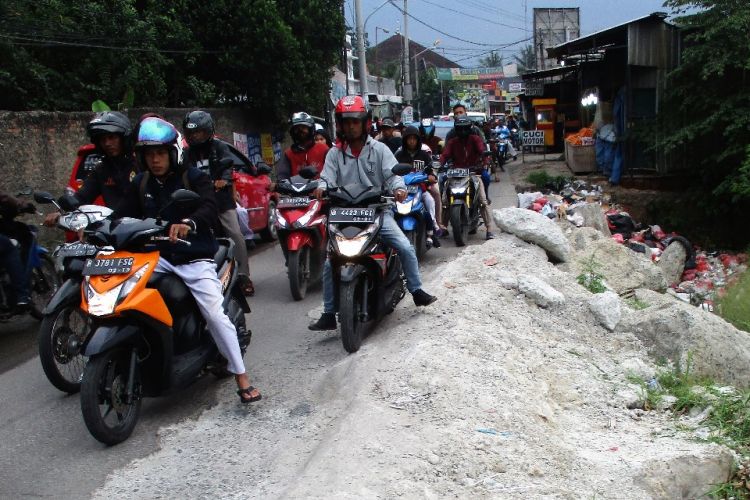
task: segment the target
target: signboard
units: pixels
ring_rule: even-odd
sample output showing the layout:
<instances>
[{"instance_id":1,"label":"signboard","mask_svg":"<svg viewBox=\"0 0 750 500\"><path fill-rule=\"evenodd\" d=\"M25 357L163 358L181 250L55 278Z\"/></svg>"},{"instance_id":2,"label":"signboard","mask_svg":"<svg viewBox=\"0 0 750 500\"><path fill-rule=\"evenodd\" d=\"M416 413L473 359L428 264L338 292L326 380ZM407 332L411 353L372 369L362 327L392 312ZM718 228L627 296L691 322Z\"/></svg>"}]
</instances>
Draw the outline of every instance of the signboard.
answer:
<instances>
[{"instance_id":1,"label":"signboard","mask_svg":"<svg viewBox=\"0 0 750 500\"><path fill-rule=\"evenodd\" d=\"M503 68L437 68L437 79L444 81L465 81L498 80L504 78Z\"/></svg>"},{"instance_id":2,"label":"signboard","mask_svg":"<svg viewBox=\"0 0 750 500\"><path fill-rule=\"evenodd\" d=\"M525 95L530 96L544 96L544 82L528 81L526 85Z\"/></svg>"},{"instance_id":3,"label":"signboard","mask_svg":"<svg viewBox=\"0 0 750 500\"><path fill-rule=\"evenodd\" d=\"M401 117L401 122L405 124L409 123L414 121L414 110L412 106L407 106L402 110Z\"/></svg>"},{"instance_id":4,"label":"signboard","mask_svg":"<svg viewBox=\"0 0 750 500\"><path fill-rule=\"evenodd\" d=\"M522 131L522 144L525 146L545 146L545 130L531 130L529 131Z\"/></svg>"},{"instance_id":5,"label":"signboard","mask_svg":"<svg viewBox=\"0 0 750 500\"><path fill-rule=\"evenodd\" d=\"M243 134L235 132L233 132L233 138L234 146L241 152L245 155L249 157L248 147L247 134Z\"/></svg>"},{"instance_id":6,"label":"signboard","mask_svg":"<svg viewBox=\"0 0 750 500\"><path fill-rule=\"evenodd\" d=\"M508 84L508 88L509 92L518 93L522 93L523 83L519 82L515 83L510 83Z\"/></svg>"}]
</instances>

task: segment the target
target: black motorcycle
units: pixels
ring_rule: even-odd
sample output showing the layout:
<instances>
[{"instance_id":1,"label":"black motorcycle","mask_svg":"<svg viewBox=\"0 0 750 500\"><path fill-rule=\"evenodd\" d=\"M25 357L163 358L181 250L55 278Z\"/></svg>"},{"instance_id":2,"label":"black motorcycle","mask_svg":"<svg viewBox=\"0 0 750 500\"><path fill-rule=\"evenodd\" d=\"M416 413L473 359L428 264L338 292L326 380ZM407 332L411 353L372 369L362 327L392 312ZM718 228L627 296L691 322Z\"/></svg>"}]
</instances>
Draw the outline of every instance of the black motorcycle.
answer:
<instances>
[{"instance_id":1,"label":"black motorcycle","mask_svg":"<svg viewBox=\"0 0 750 500\"><path fill-rule=\"evenodd\" d=\"M39 355L43 370L48 379L57 389L71 394L78 392L86 361L82 348L91 331L91 320L80 309L82 273L86 259L94 256L98 250L95 246L81 241L71 241L59 245L53 253L64 280L43 311L38 338ZM33 197L38 204L54 204L61 213L57 226L72 235L92 224L102 220L111 214L111 209L98 205L66 206L68 212L57 204L50 193L36 192Z\"/></svg>"},{"instance_id":2,"label":"black motorcycle","mask_svg":"<svg viewBox=\"0 0 750 500\"><path fill-rule=\"evenodd\" d=\"M365 335L365 329L393 311L406 292L402 267L398 254L380 242L379 234L386 211L392 211L392 205L379 189L358 185L343 186L329 192L330 206L328 221L329 250L338 307L342 341L345 351L352 353L358 350Z\"/></svg>"},{"instance_id":3,"label":"black motorcycle","mask_svg":"<svg viewBox=\"0 0 750 500\"><path fill-rule=\"evenodd\" d=\"M478 190L483 188L481 180L476 176L471 176L471 168L462 168L450 167L445 170L446 179L444 187L444 206L448 211L450 223L456 246L464 246L468 240L468 234L475 234L480 222L480 200L478 194Z\"/></svg>"}]
</instances>

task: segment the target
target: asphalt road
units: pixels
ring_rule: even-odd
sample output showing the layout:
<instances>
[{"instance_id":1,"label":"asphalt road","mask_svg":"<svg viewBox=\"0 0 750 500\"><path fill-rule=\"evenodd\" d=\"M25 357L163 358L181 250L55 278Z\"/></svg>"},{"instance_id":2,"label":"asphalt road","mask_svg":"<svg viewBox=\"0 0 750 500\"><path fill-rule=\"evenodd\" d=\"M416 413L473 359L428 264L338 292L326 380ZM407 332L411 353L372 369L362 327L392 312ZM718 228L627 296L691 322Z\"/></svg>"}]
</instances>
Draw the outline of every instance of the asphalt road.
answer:
<instances>
[{"instance_id":1,"label":"asphalt road","mask_svg":"<svg viewBox=\"0 0 750 500\"><path fill-rule=\"evenodd\" d=\"M66 396L53 387L44 376L36 351L36 330L39 324L30 318L0 324L0 491L0 498L86 498L103 483L110 472L157 449L160 429L186 419L199 418L202 411L218 401L236 397L232 380L218 382L211 376L204 377L187 389L167 397L144 400L138 425L128 441L113 447L106 447L91 437L82 421L78 395ZM291 298L280 249L274 244L261 244L250 254L251 273L258 292L250 301L253 310L247 321L255 336L245 359L253 382L264 392L264 400L274 400L273 391L264 391L264 387L272 387L279 374L294 366L288 357L304 355L314 357L305 361L307 366L329 363L333 357L346 356L337 335L322 334L315 350L310 348L300 337L311 333L306 330L310 310L320 306L322 298L319 288L311 290L305 300L295 303ZM458 252L451 239L444 239L442 248L429 250L422 267L423 273L429 273L434 264L452 259ZM501 183L492 185L493 208L509 205L512 198ZM470 238L470 244L480 244L485 233L481 228L479 234ZM376 336L365 341L378 341Z\"/></svg>"}]
</instances>

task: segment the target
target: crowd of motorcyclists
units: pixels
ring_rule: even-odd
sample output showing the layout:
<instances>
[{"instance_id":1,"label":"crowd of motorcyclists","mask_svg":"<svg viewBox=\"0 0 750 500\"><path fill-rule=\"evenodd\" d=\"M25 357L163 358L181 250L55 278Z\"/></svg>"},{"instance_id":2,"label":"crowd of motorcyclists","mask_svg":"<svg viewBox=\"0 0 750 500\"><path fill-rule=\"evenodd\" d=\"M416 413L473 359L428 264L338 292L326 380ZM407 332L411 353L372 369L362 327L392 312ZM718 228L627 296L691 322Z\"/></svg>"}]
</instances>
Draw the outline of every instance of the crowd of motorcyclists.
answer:
<instances>
[{"instance_id":1,"label":"crowd of motorcyclists","mask_svg":"<svg viewBox=\"0 0 750 500\"><path fill-rule=\"evenodd\" d=\"M157 246L161 252L155 272L176 274L190 290L218 350L227 361L227 370L234 374L242 404L262 399L259 390L251 385L242 359L237 332L222 306L222 288L212 259L217 249L217 234L233 240L241 292L248 297L255 294L244 237L237 214L236 194L232 182L233 163L227 143L217 138L211 114L197 109L184 117L181 134L172 124L153 112L142 116L134 128L126 115L111 110L97 115L87 126L87 135L102 159L76 192L60 196L59 206L68 209L100 200L113 211L110 219L160 217L168 223L167 238ZM314 168L320 178L312 197L322 200L329 191L354 184L377 189L398 203L408 196L403 178L392 171L397 164L407 164L427 176L420 195L428 212L427 235L429 246L440 246L439 238L446 235L445 194L441 190L445 167L469 169L471 177L483 176L493 153L488 143L496 137L511 138L507 130L519 126L509 118L507 123L493 122L478 125L467 117L465 106L454 106L454 127L443 140L435 134L435 121L426 117L416 126L397 126L392 119L385 119L374 125L369 107L359 95L341 98L335 109L335 138L307 112L294 113L288 123L292 145L284 151L276 167L276 178L269 189L274 190L277 183L298 176L304 168ZM35 206L0 194L0 262L7 271L14 286L16 307L22 312L29 302L28 271L22 261L22 249L8 223L20 212L34 212ZM392 210L385 211L379 231L380 241L397 252L402 267L405 284L416 306L427 306L438 298L424 291L415 250L395 221ZM310 330L334 330L337 326L338 301L334 295L334 275L329 258L322 269L323 312L320 318L308 326ZM198 193L202 203L189 208L170 204L171 195L182 188ZM488 195L484 188L475 193L486 229L485 239L493 238ZM61 214L58 210L45 216L45 225L55 226ZM515 158L516 153L509 142L509 154Z\"/></svg>"}]
</instances>

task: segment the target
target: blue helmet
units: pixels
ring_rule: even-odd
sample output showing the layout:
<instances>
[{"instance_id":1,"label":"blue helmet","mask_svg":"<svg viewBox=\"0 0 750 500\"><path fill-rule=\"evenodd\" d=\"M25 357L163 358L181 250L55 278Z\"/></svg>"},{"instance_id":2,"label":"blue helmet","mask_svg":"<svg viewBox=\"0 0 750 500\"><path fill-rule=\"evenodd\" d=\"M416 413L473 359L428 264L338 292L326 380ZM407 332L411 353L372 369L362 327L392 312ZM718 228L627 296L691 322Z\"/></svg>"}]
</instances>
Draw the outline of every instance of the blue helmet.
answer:
<instances>
[{"instance_id":1,"label":"blue helmet","mask_svg":"<svg viewBox=\"0 0 750 500\"><path fill-rule=\"evenodd\" d=\"M146 164L143 154L145 149L149 147L166 146L169 148L170 158L170 167L175 170L182 160L182 148L178 137L179 135L176 128L170 123L158 117L147 117L139 125L138 134L136 141L135 147L137 158L141 168L145 168Z\"/></svg>"}]
</instances>

